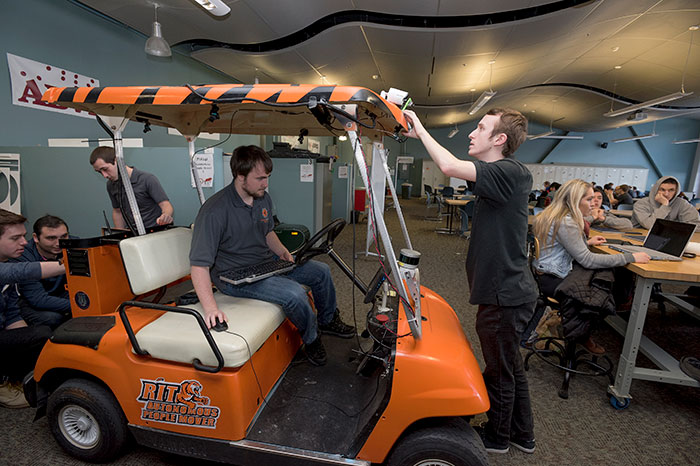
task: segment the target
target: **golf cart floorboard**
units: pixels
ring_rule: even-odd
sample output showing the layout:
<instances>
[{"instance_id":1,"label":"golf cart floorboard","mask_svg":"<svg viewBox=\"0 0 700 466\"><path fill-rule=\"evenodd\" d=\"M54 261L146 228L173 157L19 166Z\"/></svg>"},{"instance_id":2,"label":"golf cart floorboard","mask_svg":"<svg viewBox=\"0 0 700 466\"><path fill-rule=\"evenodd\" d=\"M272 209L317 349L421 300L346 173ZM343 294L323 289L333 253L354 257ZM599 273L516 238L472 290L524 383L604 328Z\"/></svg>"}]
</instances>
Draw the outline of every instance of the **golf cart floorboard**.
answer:
<instances>
[{"instance_id":1,"label":"golf cart floorboard","mask_svg":"<svg viewBox=\"0 0 700 466\"><path fill-rule=\"evenodd\" d=\"M301 349L273 393L267 400L267 404L249 431L246 439L297 448L344 455L355 455L353 444L357 441L364 442L363 433L370 431L364 428L379 408L384 406L385 395L390 386L386 377L381 376L384 368L380 366L367 377L356 373L362 355L354 351L358 346L356 338L346 339L324 336L323 340L327 353L328 361L326 365L318 367L308 362Z\"/></svg>"}]
</instances>

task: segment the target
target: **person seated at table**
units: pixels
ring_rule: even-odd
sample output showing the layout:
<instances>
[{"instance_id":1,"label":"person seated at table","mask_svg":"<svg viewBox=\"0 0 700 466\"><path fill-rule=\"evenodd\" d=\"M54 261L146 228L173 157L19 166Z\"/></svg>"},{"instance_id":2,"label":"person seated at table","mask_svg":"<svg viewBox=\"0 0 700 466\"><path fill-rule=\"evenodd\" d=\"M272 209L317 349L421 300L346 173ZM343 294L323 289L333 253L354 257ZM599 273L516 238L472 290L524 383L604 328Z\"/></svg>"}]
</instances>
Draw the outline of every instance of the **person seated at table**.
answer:
<instances>
[{"instance_id":1,"label":"person seated at table","mask_svg":"<svg viewBox=\"0 0 700 466\"><path fill-rule=\"evenodd\" d=\"M605 196L604 200L603 205L609 207L607 208L612 209L614 205L613 202L615 198L614 195L614 187L613 183L606 183L603 187Z\"/></svg>"},{"instance_id":2,"label":"person seated at table","mask_svg":"<svg viewBox=\"0 0 700 466\"><path fill-rule=\"evenodd\" d=\"M629 194L630 188L627 184L623 184L616 187L614 191L614 198L612 202L613 207L617 208L621 205L633 205L634 201L630 193Z\"/></svg>"},{"instance_id":3,"label":"person seated at table","mask_svg":"<svg viewBox=\"0 0 700 466\"><path fill-rule=\"evenodd\" d=\"M663 176L652 187L647 197L639 200L634 204L633 211L632 222L635 227L641 227L649 230L653 225L657 218L688 223L696 224L696 232L700 226L700 216L695 208L687 201L679 197L680 185L677 179L672 176Z\"/></svg>"},{"instance_id":4,"label":"person seated at table","mask_svg":"<svg viewBox=\"0 0 700 466\"><path fill-rule=\"evenodd\" d=\"M565 183L560 189L552 204L535 218L533 226L534 234L540 245L540 256L533 262L541 292L546 296L556 296L556 290L572 272L575 263L586 269L605 269L623 266L631 262L648 263L651 258L644 252L617 254L594 253L587 247L605 243L605 238L598 235L592 236L587 240L584 231L584 217L590 215L593 202L594 192L589 183L579 179L574 179ZM596 354L603 354L606 350L596 343L587 334L587 339L581 341L587 350ZM620 286L620 294L625 294Z\"/></svg>"},{"instance_id":5,"label":"person seated at table","mask_svg":"<svg viewBox=\"0 0 700 466\"><path fill-rule=\"evenodd\" d=\"M561 184L557 182L554 182L549 185L548 189L542 192L540 196L537 200L537 203L535 207L543 208L551 204L551 202L557 190L560 188Z\"/></svg>"},{"instance_id":6,"label":"person seated at table","mask_svg":"<svg viewBox=\"0 0 700 466\"><path fill-rule=\"evenodd\" d=\"M594 191L590 214L583 219L593 227L598 225L619 230L627 230L633 228L632 222L628 218L619 217L609 212L602 208L603 201L606 197L604 191L601 187L597 186L593 189Z\"/></svg>"}]
</instances>

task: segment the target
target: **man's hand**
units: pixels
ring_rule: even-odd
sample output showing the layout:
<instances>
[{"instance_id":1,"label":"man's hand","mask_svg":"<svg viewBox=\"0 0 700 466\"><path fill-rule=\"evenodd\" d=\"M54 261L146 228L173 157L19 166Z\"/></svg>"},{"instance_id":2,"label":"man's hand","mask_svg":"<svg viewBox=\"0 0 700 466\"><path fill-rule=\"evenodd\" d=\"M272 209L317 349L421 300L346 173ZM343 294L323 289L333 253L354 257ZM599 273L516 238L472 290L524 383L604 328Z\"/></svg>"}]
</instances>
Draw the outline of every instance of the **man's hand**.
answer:
<instances>
[{"instance_id":1,"label":"man's hand","mask_svg":"<svg viewBox=\"0 0 700 466\"><path fill-rule=\"evenodd\" d=\"M226 315L220 310L216 306L216 308L209 310L205 310L205 314L204 319L208 327L211 328L217 324L217 322L223 322L227 321Z\"/></svg>"},{"instance_id":2,"label":"man's hand","mask_svg":"<svg viewBox=\"0 0 700 466\"><path fill-rule=\"evenodd\" d=\"M658 192L657 193L655 197L655 201L659 202L661 205L665 206L669 205L669 201L662 193Z\"/></svg>"},{"instance_id":3,"label":"man's hand","mask_svg":"<svg viewBox=\"0 0 700 466\"><path fill-rule=\"evenodd\" d=\"M600 235L596 235L589 238L587 242L588 245L593 246L599 245L605 243L606 241L605 237L604 237Z\"/></svg>"},{"instance_id":4,"label":"man's hand","mask_svg":"<svg viewBox=\"0 0 700 466\"><path fill-rule=\"evenodd\" d=\"M288 250L285 250L281 256L279 257L285 261L294 262L294 258Z\"/></svg>"},{"instance_id":5,"label":"man's hand","mask_svg":"<svg viewBox=\"0 0 700 466\"><path fill-rule=\"evenodd\" d=\"M172 223L173 221L173 217L169 215L164 213L159 217L156 220L157 225L167 225Z\"/></svg>"},{"instance_id":6,"label":"man's hand","mask_svg":"<svg viewBox=\"0 0 700 466\"><path fill-rule=\"evenodd\" d=\"M423 126L414 111L408 110L404 110L403 113L407 123L409 127L409 131L402 131L402 134L408 137L419 139L418 132L420 130L424 130Z\"/></svg>"}]
</instances>

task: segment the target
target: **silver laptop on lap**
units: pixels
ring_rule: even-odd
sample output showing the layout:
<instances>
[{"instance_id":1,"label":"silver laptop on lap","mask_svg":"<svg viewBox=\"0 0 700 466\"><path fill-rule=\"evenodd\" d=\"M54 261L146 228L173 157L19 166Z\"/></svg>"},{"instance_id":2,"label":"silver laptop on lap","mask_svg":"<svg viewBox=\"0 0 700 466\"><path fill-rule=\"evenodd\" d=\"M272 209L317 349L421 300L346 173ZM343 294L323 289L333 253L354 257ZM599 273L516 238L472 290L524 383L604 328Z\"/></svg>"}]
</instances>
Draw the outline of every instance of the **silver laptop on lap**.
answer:
<instances>
[{"instance_id":1,"label":"silver laptop on lap","mask_svg":"<svg viewBox=\"0 0 700 466\"><path fill-rule=\"evenodd\" d=\"M682 255L695 230L695 225L687 223L673 221L661 219L656 219L655 223L649 231L642 246L616 245L608 245L608 247L616 251L632 253L639 252L646 252L653 260L682 261Z\"/></svg>"}]
</instances>

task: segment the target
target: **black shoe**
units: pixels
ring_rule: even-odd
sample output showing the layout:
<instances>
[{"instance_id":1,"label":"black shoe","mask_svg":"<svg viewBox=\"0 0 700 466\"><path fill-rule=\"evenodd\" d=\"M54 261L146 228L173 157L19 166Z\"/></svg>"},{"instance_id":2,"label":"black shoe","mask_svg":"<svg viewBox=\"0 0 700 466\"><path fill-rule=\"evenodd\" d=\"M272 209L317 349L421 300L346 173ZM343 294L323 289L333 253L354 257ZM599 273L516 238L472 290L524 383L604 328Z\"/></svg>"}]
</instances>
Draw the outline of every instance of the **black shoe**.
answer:
<instances>
[{"instance_id":1,"label":"black shoe","mask_svg":"<svg viewBox=\"0 0 700 466\"><path fill-rule=\"evenodd\" d=\"M700 381L700 359L693 357L686 356L680 359L680 367L682 371L690 377L696 380Z\"/></svg>"},{"instance_id":2,"label":"black shoe","mask_svg":"<svg viewBox=\"0 0 700 466\"><path fill-rule=\"evenodd\" d=\"M528 441L523 440L511 439L509 444L522 451L529 454L534 453L535 449L535 440L526 440Z\"/></svg>"},{"instance_id":3,"label":"black shoe","mask_svg":"<svg viewBox=\"0 0 700 466\"><path fill-rule=\"evenodd\" d=\"M325 365L327 361L327 357L325 349L319 336L311 343L305 345L305 351L307 358L312 364L316 366L320 366Z\"/></svg>"},{"instance_id":4,"label":"black shoe","mask_svg":"<svg viewBox=\"0 0 700 466\"><path fill-rule=\"evenodd\" d=\"M489 439L486 435L483 425L479 426L475 426L473 427L481 439L487 453L503 454L508 453L509 449L509 445L499 445L495 442Z\"/></svg>"},{"instance_id":5,"label":"black shoe","mask_svg":"<svg viewBox=\"0 0 700 466\"><path fill-rule=\"evenodd\" d=\"M318 326L321 333L335 336L343 338L352 338L356 333L355 327L345 324L341 319L337 310L336 311L330 323L324 325L320 324Z\"/></svg>"}]
</instances>

